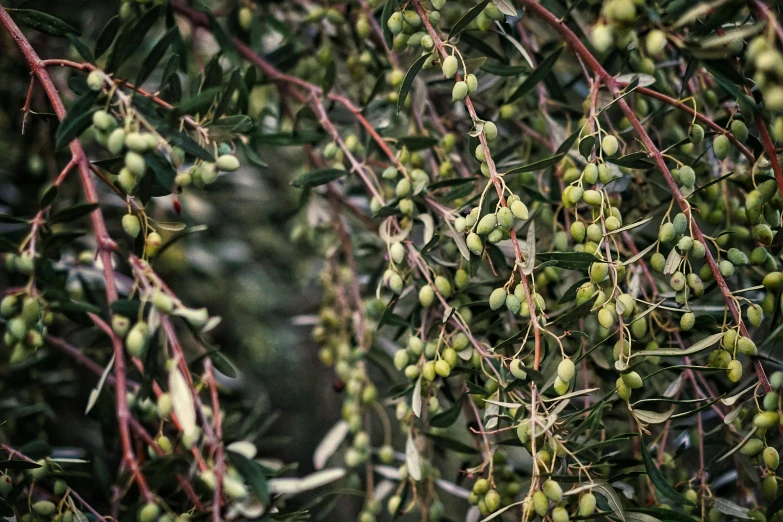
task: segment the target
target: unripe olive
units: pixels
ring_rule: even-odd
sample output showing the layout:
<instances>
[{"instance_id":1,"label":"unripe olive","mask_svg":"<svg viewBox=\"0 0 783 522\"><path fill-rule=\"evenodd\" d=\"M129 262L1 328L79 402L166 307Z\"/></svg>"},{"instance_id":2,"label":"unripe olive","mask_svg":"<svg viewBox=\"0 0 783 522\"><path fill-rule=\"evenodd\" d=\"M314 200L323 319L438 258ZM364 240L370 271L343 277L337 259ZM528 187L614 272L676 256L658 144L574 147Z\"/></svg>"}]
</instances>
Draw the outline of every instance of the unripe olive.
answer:
<instances>
[{"instance_id":1,"label":"unripe olive","mask_svg":"<svg viewBox=\"0 0 783 522\"><path fill-rule=\"evenodd\" d=\"M608 275L609 271L607 263L601 262L596 262L591 264L589 270L591 282L592 281L596 283L603 281Z\"/></svg>"},{"instance_id":2,"label":"unripe olive","mask_svg":"<svg viewBox=\"0 0 783 522\"><path fill-rule=\"evenodd\" d=\"M114 314L111 321L112 329L115 334L121 338L125 336L128 331L130 327L130 319L124 315L118 314Z\"/></svg>"},{"instance_id":3,"label":"unripe olive","mask_svg":"<svg viewBox=\"0 0 783 522\"><path fill-rule=\"evenodd\" d=\"M601 146L603 153L609 156L613 156L617 153L619 146L618 141L616 137L612 135L607 135L602 139Z\"/></svg>"},{"instance_id":4,"label":"unripe olive","mask_svg":"<svg viewBox=\"0 0 783 522\"><path fill-rule=\"evenodd\" d=\"M591 40L593 44L600 53L604 53L614 46L614 39L611 27L603 24L597 24L593 29L591 33Z\"/></svg>"},{"instance_id":5,"label":"unripe olive","mask_svg":"<svg viewBox=\"0 0 783 522\"><path fill-rule=\"evenodd\" d=\"M135 152L142 153L149 149L149 142L146 136L138 132L129 132L125 138L124 145L130 150Z\"/></svg>"},{"instance_id":6,"label":"unripe olive","mask_svg":"<svg viewBox=\"0 0 783 522\"><path fill-rule=\"evenodd\" d=\"M65 481L59 479L54 482L53 492L56 496L61 497L66 493L68 487Z\"/></svg>"},{"instance_id":7,"label":"unripe olive","mask_svg":"<svg viewBox=\"0 0 783 522\"><path fill-rule=\"evenodd\" d=\"M436 374L444 378L448 377L451 372L451 367L445 360L441 359L436 362L434 367Z\"/></svg>"},{"instance_id":8,"label":"unripe olive","mask_svg":"<svg viewBox=\"0 0 783 522\"><path fill-rule=\"evenodd\" d=\"M137 516L138 522L154 522L157 518L160 512L160 508L153 502L149 502L144 505L138 512Z\"/></svg>"},{"instance_id":9,"label":"unripe olive","mask_svg":"<svg viewBox=\"0 0 783 522\"><path fill-rule=\"evenodd\" d=\"M170 393L163 393L158 396L156 403L157 414L162 418L168 417L171 412L173 408L172 399Z\"/></svg>"},{"instance_id":10,"label":"unripe olive","mask_svg":"<svg viewBox=\"0 0 783 522\"><path fill-rule=\"evenodd\" d=\"M387 26L392 34L397 35L401 33L403 29L403 16L401 12L394 12L389 18L387 22Z\"/></svg>"},{"instance_id":11,"label":"unripe olive","mask_svg":"<svg viewBox=\"0 0 783 522\"><path fill-rule=\"evenodd\" d=\"M756 414L753 419L753 425L758 428L771 428L777 425L779 420L779 415L777 411L764 411Z\"/></svg>"},{"instance_id":12,"label":"unripe olive","mask_svg":"<svg viewBox=\"0 0 783 522\"><path fill-rule=\"evenodd\" d=\"M695 124L691 127L689 137L692 143L696 145L700 144L703 141L705 132L702 126L698 124ZM693 186L685 184L687 186Z\"/></svg>"},{"instance_id":13,"label":"unripe olive","mask_svg":"<svg viewBox=\"0 0 783 522\"><path fill-rule=\"evenodd\" d=\"M685 331L692 329L695 324L695 320L696 320L694 312L686 312L681 316L680 323L680 328Z\"/></svg>"},{"instance_id":14,"label":"unripe olive","mask_svg":"<svg viewBox=\"0 0 783 522\"><path fill-rule=\"evenodd\" d=\"M23 341L26 339L28 331L28 326L26 322L20 317L16 317L8 321L7 326L7 331L12 337L18 341Z\"/></svg>"},{"instance_id":15,"label":"unripe olive","mask_svg":"<svg viewBox=\"0 0 783 522\"><path fill-rule=\"evenodd\" d=\"M737 140L743 143L746 142L749 134L748 129L744 122L740 120L733 120L730 127L732 133Z\"/></svg>"},{"instance_id":16,"label":"unripe olive","mask_svg":"<svg viewBox=\"0 0 783 522\"><path fill-rule=\"evenodd\" d=\"M451 284L448 279L443 276L435 276L434 283L435 287L441 295L445 298L449 298L452 292Z\"/></svg>"},{"instance_id":17,"label":"unripe olive","mask_svg":"<svg viewBox=\"0 0 783 522\"><path fill-rule=\"evenodd\" d=\"M418 295L419 297L419 301L422 307L426 308L430 307L433 303L435 298L435 294L433 288L429 285L424 285L420 290Z\"/></svg>"},{"instance_id":18,"label":"unripe olive","mask_svg":"<svg viewBox=\"0 0 783 522\"><path fill-rule=\"evenodd\" d=\"M770 289L776 289L783 285L783 272L769 272L763 279L762 284L765 288Z\"/></svg>"},{"instance_id":19,"label":"unripe olive","mask_svg":"<svg viewBox=\"0 0 783 522\"><path fill-rule=\"evenodd\" d=\"M690 166L685 165L679 169L680 173L680 183L685 186L690 188L694 187L696 179L695 172Z\"/></svg>"},{"instance_id":20,"label":"unripe olive","mask_svg":"<svg viewBox=\"0 0 783 522\"><path fill-rule=\"evenodd\" d=\"M675 235L675 230L674 226L671 222L667 222L660 226L658 237L661 242L670 242L674 239Z\"/></svg>"},{"instance_id":21,"label":"unripe olive","mask_svg":"<svg viewBox=\"0 0 783 522\"><path fill-rule=\"evenodd\" d=\"M219 170L227 172L233 172L237 170L240 166L240 162L236 156L230 154L226 154L218 157L215 163L215 165Z\"/></svg>"},{"instance_id":22,"label":"unripe olive","mask_svg":"<svg viewBox=\"0 0 783 522\"><path fill-rule=\"evenodd\" d=\"M524 369L524 363L519 359L513 359L510 365L510 371L513 376L518 379L527 379L527 373Z\"/></svg>"},{"instance_id":23,"label":"unripe olive","mask_svg":"<svg viewBox=\"0 0 783 522\"><path fill-rule=\"evenodd\" d=\"M508 294L505 299L505 304L507 309L514 314L520 313L521 305L521 300L517 296L513 294Z\"/></svg>"},{"instance_id":24,"label":"unripe olive","mask_svg":"<svg viewBox=\"0 0 783 522\"><path fill-rule=\"evenodd\" d=\"M570 381L574 377L575 373L575 365L573 361L569 358L564 358L559 364L557 370L557 374L560 379L566 382Z\"/></svg>"},{"instance_id":25,"label":"unripe olive","mask_svg":"<svg viewBox=\"0 0 783 522\"><path fill-rule=\"evenodd\" d=\"M109 135L106 145L108 151L115 155L119 154L123 150L125 143L126 136L123 128L117 128L112 131Z\"/></svg>"},{"instance_id":26,"label":"unripe olive","mask_svg":"<svg viewBox=\"0 0 783 522\"><path fill-rule=\"evenodd\" d=\"M32 511L41 516L47 517L53 515L57 511L57 507L53 502L46 500L41 500L32 504Z\"/></svg>"},{"instance_id":27,"label":"unripe olive","mask_svg":"<svg viewBox=\"0 0 783 522\"><path fill-rule=\"evenodd\" d=\"M737 349L741 354L746 355L752 356L758 354L758 350L755 343L749 337L740 336L739 341L737 341Z\"/></svg>"},{"instance_id":28,"label":"unripe olive","mask_svg":"<svg viewBox=\"0 0 783 522\"><path fill-rule=\"evenodd\" d=\"M746 314L749 321L753 326L759 326L763 320L764 314L762 308L757 304L751 304L746 311Z\"/></svg>"},{"instance_id":29,"label":"unripe olive","mask_svg":"<svg viewBox=\"0 0 783 522\"><path fill-rule=\"evenodd\" d=\"M690 251L694 258L699 259L703 259L706 255L706 248L702 242L698 240L694 241Z\"/></svg>"},{"instance_id":30,"label":"unripe olive","mask_svg":"<svg viewBox=\"0 0 783 522\"><path fill-rule=\"evenodd\" d=\"M481 239L478 234L471 232L466 239L466 244L469 250L475 255L481 255L483 251L483 244Z\"/></svg>"},{"instance_id":31,"label":"unripe olive","mask_svg":"<svg viewBox=\"0 0 783 522\"><path fill-rule=\"evenodd\" d=\"M106 76L104 72L100 70L96 69L89 73L86 80L88 87L93 91L98 91L102 90Z\"/></svg>"},{"instance_id":32,"label":"unripe olive","mask_svg":"<svg viewBox=\"0 0 783 522\"><path fill-rule=\"evenodd\" d=\"M145 254L148 256L153 256L157 253L160 248L162 243L162 239L160 235L156 232L152 232L148 234L145 240Z\"/></svg>"},{"instance_id":33,"label":"unripe olive","mask_svg":"<svg viewBox=\"0 0 783 522\"><path fill-rule=\"evenodd\" d=\"M459 81L455 83L452 92L452 101L458 101L463 100L467 96L468 92L468 84L464 81Z\"/></svg>"},{"instance_id":34,"label":"unripe olive","mask_svg":"<svg viewBox=\"0 0 783 522\"><path fill-rule=\"evenodd\" d=\"M780 461L779 453L774 447L768 446L763 451L762 457L765 465L769 470L774 471L779 467Z\"/></svg>"},{"instance_id":35,"label":"unripe olive","mask_svg":"<svg viewBox=\"0 0 783 522\"><path fill-rule=\"evenodd\" d=\"M465 82L468 88L468 94L471 95L477 90L478 86L478 81L476 76L472 73L465 76ZM485 127L485 132L488 141L493 141L497 135L497 129L494 123L490 122L486 122ZM491 127L494 127L494 137L490 138L490 134L492 131L487 132L487 124L491 124Z\"/></svg>"},{"instance_id":36,"label":"unripe olive","mask_svg":"<svg viewBox=\"0 0 783 522\"><path fill-rule=\"evenodd\" d=\"M579 516L589 518L594 514L596 507L596 497L592 492L588 492L581 497L579 503L578 512Z\"/></svg>"},{"instance_id":37,"label":"unripe olive","mask_svg":"<svg viewBox=\"0 0 783 522\"><path fill-rule=\"evenodd\" d=\"M764 499L768 502L774 501L777 496L778 490L778 485L776 477L774 474L769 474L763 479L762 484L762 491ZM750 516L750 518L756 518L751 516Z\"/></svg>"},{"instance_id":38,"label":"unripe olive","mask_svg":"<svg viewBox=\"0 0 783 522\"><path fill-rule=\"evenodd\" d=\"M125 158L125 167L136 176L143 176L146 169L146 162L143 156L140 154L131 150L126 153Z\"/></svg>"},{"instance_id":39,"label":"unripe olive","mask_svg":"<svg viewBox=\"0 0 783 522\"><path fill-rule=\"evenodd\" d=\"M623 381L629 388L633 389L637 389L643 387L643 381L641 377L638 373L634 371L630 371L621 375Z\"/></svg>"},{"instance_id":40,"label":"unripe olive","mask_svg":"<svg viewBox=\"0 0 783 522\"><path fill-rule=\"evenodd\" d=\"M727 375L730 381L736 383L741 379L743 371L742 365L739 360L733 359L735 360L730 361L727 367Z\"/></svg>"},{"instance_id":41,"label":"unripe olive","mask_svg":"<svg viewBox=\"0 0 783 522\"><path fill-rule=\"evenodd\" d=\"M399 509L402 499L399 495L394 495L389 498L387 505L387 510L390 515L394 516Z\"/></svg>"},{"instance_id":42,"label":"unripe olive","mask_svg":"<svg viewBox=\"0 0 783 522\"><path fill-rule=\"evenodd\" d=\"M562 500L563 494L561 486L555 481L551 479L547 479L542 485L542 490L546 496L546 497L555 502L559 502Z\"/></svg>"},{"instance_id":43,"label":"unripe olive","mask_svg":"<svg viewBox=\"0 0 783 522\"><path fill-rule=\"evenodd\" d=\"M529 212L527 206L521 201L518 200L513 202L510 206L511 210L515 218L522 220L527 220L529 217Z\"/></svg>"},{"instance_id":44,"label":"unripe olive","mask_svg":"<svg viewBox=\"0 0 783 522\"><path fill-rule=\"evenodd\" d=\"M545 494L541 491L536 491L533 495L532 499L533 505L533 509L539 516L543 518L547 513L549 509L549 500Z\"/></svg>"},{"instance_id":45,"label":"unripe olive","mask_svg":"<svg viewBox=\"0 0 783 522\"><path fill-rule=\"evenodd\" d=\"M6 295L0 302L0 315L3 317L9 317L15 313L19 301L16 295Z\"/></svg>"},{"instance_id":46,"label":"unripe olive","mask_svg":"<svg viewBox=\"0 0 783 522\"><path fill-rule=\"evenodd\" d=\"M740 454L747 456L752 457L758 454L763 450L764 446L763 442L757 438L750 438L740 450Z\"/></svg>"},{"instance_id":47,"label":"unripe olive","mask_svg":"<svg viewBox=\"0 0 783 522\"><path fill-rule=\"evenodd\" d=\"M765 223L761 223L754 226L752 230L752 234L753 238L759 242L764 245L770 245L773 240L773 233L769 225Z\"/></svg>"},{"instance_id":48,"label":"unripe olive","mask_svg":"<svg viewBox=\"0 0 783 522\"><path fill-rule=\"evenodd\" d=\"M613 315L612 311L606 308L601 308L598 313L598 321L600 325L604 328L610 328L614 324L615 320L614 313Z\"/></svg>"},{"instance_id":49,"label":"unripe olive","mask_svg":"<svg viewBox=\"0 0 783 522\"><path fill-rule=\"evenodd\" d=\"M131 194L135 187L138 181L135 174L126 167L122 167L118 175L117 181L120 186L125 192Z\"/></svg>"},{"instance_id":50,"label":"unripe olive","mask_svg":"<svg viewBox=\"0 0 783 522\"><path fill-rule=\"evenodd\" d=\"M667 42L665 33L663 31L656 29L652 29L647 35L645 40L647 52L653 56L657 56L662 53L665 48Z\"/></svg>"},{"instance_id":51,"label":"unripe olive","mask_svg":"<svg viewBox=\"0 0 783 522\"><path fill-rule=\"evenodd\" d=\"M148 340L149 329L146 322L139 321L132 327L128 333L125 341L126 349L131 356L139 358L143 357L146 350Z\"/></svg>"},{"instance_id":52,"label":"unripe olive","mask_svg":"<svg viewBox=\"0 0 783 522\"><path fill-rule=\"evenodd\" d=\"M602 198L601 193L597 190L590 189L582 192L582 200L589 205L596 207L600 206L602 203Z\"/></svg>"},{"instance_id":53,"label":"unripe olive","mask_svg":"<svg viewBox=\"0 0 783 522\"><path fill-rule=\"evenodd\" d=\"M99 110L94 112L92 116L92 122L94 126L98 129L103 131L107 131L114 127L116 123L112 115L104 110Z\"/></svg>"},{"instance_id":54,"label":"unripe olive","mask_svg":"<svg viewBox=\"0 0 783 522\"><path fill-rule=\"evenodd\" d=\"M727 253L727 257L730 262L734 265L738 265L740 266L748 264L748 259L746 254L740 250L736 248L730 248Z\"/></svg>"},{"instance_id":55,"label":"unripe olive","mask_svg":"<svg viewBox=\"0 0 783 522\"><path fill-rule=\"evenodd\" d=\"M476 233L483 235L489 234L497 225L497 216L494 214L487 214L480 220L476 228Z\"/></svg>"},{"instance_id":56,"label":"unripe olive","mask_svg":"<svg viewBox=\"0 0 783 522\"><path fill-rule=\"evenodd\" d=\"M552 511L552 522L569 522L569 516L567 511L565 507L561 506L556 506Z\"/></svg>"},{"instance_id":57,"label":"unripe olive","mask_svg":"<svg viewBox=\"0 0 783 522\"><path fill-rule=\"evenodd\" d=\"M472 492L479 496L484 495L490 490L490 485L486 478L479 478L474 484L473 489L472 487Z\"/></svg>"},{"instance_id":58,"label":"unripe olive","mask_svg":"<svg viewBox=\"0 0 783 522\"><path fill-rule=\"evenodd\" d=\"M730 277L734 274L735 268L733 263L729 260L720 260L719 266L720 272L724 277Z\"/></svg>"},{"instance_id":59,"label":"unripe olive","mask_svg":"<svg viewBox=\"0 0 783 522\"><path fill-rule=\"evenodd\" d=\"M738 331L732 329L727 330L722 339L722 344L724 348L731 350L736 346L738 337Z\"/></svg>"},{"instance_id":60,"label":"unripe olive","mask_svg":"<svg viewBox=\"0 0 783 522\"><path fill-rule=\"evenodd\" d=\"M713 149L716 156L721 161L727 158L729 154L730 150L730 143L728 137L722 134L715 137L713 141Z\"/></svg>"},{"instance_id":61,"label":"unripe olive","mask_svg":"<svg viewBox=\"0 0 783 522\"><path fill-rule=\"evenodd\" d=\"M496 215L497 225L501 227L506 231L510 231L513 225L514 217L513 212L507 207L503 207L498 210Z\"/></svg>"},{"instance_id":62,"label":"unripe olive","mask_svg":"<svg viewBox=\"0 0 783 522\"><path fill-rule=\"evenodd\" d=\"M586 229L585 224L581 221L574 221L571 225L570 229L570 233L572 238L575 242L580 243L584 241L586 233Z\"/></svg>"}]
</instances>

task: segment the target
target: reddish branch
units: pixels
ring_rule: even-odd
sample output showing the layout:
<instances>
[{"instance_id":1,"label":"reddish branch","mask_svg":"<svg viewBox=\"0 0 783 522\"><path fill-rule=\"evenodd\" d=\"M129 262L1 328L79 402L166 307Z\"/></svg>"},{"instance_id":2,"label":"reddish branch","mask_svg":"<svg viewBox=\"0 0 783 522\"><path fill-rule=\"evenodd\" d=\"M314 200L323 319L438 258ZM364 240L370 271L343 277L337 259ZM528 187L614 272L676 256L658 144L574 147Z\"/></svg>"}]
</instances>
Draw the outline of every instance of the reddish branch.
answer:
<instances>
[{"instance_id":1,"label":"reddish branch","mask_svg":"<svg viewBox=\"0 0 783 522\"><path fill-rule=\"evenodd\" d=\"M133 451L129 426L130 414L127 401L126 371L123 344L117 335L110 333L115 358L116 402L124 464L128 467L145 500L152 501L153 497ZM12 37L28 62L32 74L41 84L60 121L66 116L66 110L45 65L6 10L0 5L0 21ZM117 247L109 236L101 210L97 208L90 216L97 243L98 255L102 261L107 302L110 304L118 299L112 260L112 251ZM77 165L85 198L88 203L96 204L99 202L95 183L90 172L89 161L79 141L75 138L69 145L73 160Z\"/></svg>"},{"instance_id":2,"label":"reddish branch","mask_svg":"<svg viewBox=\"0 0 783 522\"><path fill-rule=\"evenodd\" d=\"M662 173L671 192L682 212L689 218L691 229L697 240L707 245L705 238L694 218L690 205L680 191L678 186L665 162L664 157L623 97L616 102L637 133L649 156L651 156ZM523 5L543 19L546 23L558 31L566 42L584 61L587 65L603 82L614 97L618 97L621 93L617 80L607 72L567 25L541 5L532 0L520 0ZM742 319L740 311L725 280L722 275L716 261L707 247L706 260L712 272L719 289L734 320L739 326L742 336L750 337ZM770 391L770 385L759 359L754 359L754 368L761 383L766 391Z\"/></svg>"}]
</instances>

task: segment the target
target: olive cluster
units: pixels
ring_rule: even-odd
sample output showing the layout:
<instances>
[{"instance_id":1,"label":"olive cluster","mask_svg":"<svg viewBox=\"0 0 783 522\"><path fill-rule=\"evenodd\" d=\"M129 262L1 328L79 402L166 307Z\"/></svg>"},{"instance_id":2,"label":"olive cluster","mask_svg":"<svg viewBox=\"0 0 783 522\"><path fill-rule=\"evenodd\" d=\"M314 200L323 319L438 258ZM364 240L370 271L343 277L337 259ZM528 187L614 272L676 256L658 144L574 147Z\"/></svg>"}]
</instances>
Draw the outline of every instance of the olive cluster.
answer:
<instances>
[{"instance_id":1,"label":"olive cluster","mask_svg":"<svg viewBox=\"0 0 783 522\"><path fill-rule=\"evenodd\" d=\"M7 320L5 332L3 338L4 344L11 349L10 364L19 363L29 358L39 348L43 346L48 327L53 323L55 316L41 297L27 293L5 295L0 302L0 316Z\"/></svg>"}]
</instances>

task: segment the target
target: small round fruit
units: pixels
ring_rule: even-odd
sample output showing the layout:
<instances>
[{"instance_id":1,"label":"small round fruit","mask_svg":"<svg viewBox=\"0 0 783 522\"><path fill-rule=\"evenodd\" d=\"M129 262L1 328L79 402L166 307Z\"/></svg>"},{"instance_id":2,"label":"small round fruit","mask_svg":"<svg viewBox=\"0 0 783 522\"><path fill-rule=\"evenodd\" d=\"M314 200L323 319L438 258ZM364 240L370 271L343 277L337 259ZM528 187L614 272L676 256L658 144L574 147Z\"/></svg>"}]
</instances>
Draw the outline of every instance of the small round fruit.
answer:
<instances>
[{"instance_id":1,"label":"small round fruit","mask_svg":"<svg viewBox=\"0 0 783 522\"><path fill-rule=\"evenodd\" d=\"M713 141L713 149L716 156L721 161L727 158L729 154L730 150L730 143L728 137L722 134L715 137Z\"/></svg>"},{"instance_id":2,"label":"small round fruit","mask_svg":"<svg viewBox=\"0 0 783 522\"><path fill-rule=\"evenodd\" d=\"M573 361L569 358L564 358L559 364L557 370L557 374L563 381L568 382L574 377L575 373L575 365Z\"/></svg>"},{"instance_id":3,"label":"small round fruit","mask_svg":"<svg viewBox=\"0 0 783 522\"><path fill-rule=\"evenodd\" d=\"M100 70L96 69L91 72L87 77L86 81L89 88L93 91L100 91L103 87L106 76L104 72Z\"/></svg>"},{"instance_id":4,"label":"small round fruit","mask_svg":"<svg viewBox=\"0 0 783 522\"><path fill-rule=\"evenodd\" d=\"M464 81L459 81L455 83L452 92L452 101L460 101L464 99L468 94L468 84Z\"/></svg>"},{"instance_id":5,"label":"small round fruit","mask_svg":"<svg viewBox=\"0 0 783 522\"><path fill-rule=\"evenodd\" d=\"M617 153L619 146L618 141L616 137L612 135L607 135L602 139L601 146L603 153L609 156L613 156Z\"/></svg>"},{"instance_id":6,"label":"small round fruit","mask_svg":"<svg viewBox=\"0 0 783 522\"><path fill-rule=\"evenodd\" d=\"M233 172L237 170L240 166L239 159L235 156L230 154L226 154L218 157L215 163L216 166L219 170L227 172Z\"/></svg>"}]
</instances>

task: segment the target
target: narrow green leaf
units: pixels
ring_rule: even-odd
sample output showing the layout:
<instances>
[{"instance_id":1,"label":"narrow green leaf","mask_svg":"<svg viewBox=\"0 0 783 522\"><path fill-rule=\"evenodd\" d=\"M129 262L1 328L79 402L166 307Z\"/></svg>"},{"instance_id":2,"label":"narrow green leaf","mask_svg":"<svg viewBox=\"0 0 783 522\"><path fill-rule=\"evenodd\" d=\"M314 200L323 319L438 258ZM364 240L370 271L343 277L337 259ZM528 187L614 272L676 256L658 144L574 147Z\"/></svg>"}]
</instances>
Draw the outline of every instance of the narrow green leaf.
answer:
<instances>
[{"instance_id":1,"label":"narrow green leaf","mask_svg":"<svg viewBox=\"0 0 783 522\"><path fill-rule=\"evenodd\" d=\"M462 395L451 407L433 416L430 421L430 426L438 428L448 428L456 422L461 413L464 400L464 395Z\"/></svg>"},{"instance_id":2,"label":"narrow green leaf","mask_svg":"<svg viewBox=\"0 0 783 522\"><path fill-rule=\"evenodd\" d=\"M538 66L525 80L511 95L506 102L507 104L518 100L549 75L556 62L564 48L559 48L540 62Z\"/></svg>"},{"instance_id":3,"label":"narrow green leaf","mask_svg":"<svg viewBox=\"0 0 783 522\"><path fill-rule=\"evenodd\" d=\"M193 114L206 112L220 94L222 89L219 87L211 87L175 106L175 111L181 114Z\"/></svg>"},{"instance_id":4,"label":"narrow green leaf","mask_svg":"<svg viewBox=\"0 0 783 522\"><path fill-rule=\"evenodd\" d=\"M570 270L586 271L593 262L602 262L592 254L585 252L544 252L538 254L538 260L542 262L553 260L557 261L557 267Z\"/></svg>"},{"instance_id":5,"label":"narrow green leaf","mask_svg":"<svg viewBox=\"0 0 783 522\"><path fill-rule=\"evenodd\" d=\"M635 352L632 357L637 355L646 356L670 356L677 357L691 355L702 351L711 347L721 340L725 333L724 331L720 333L714 334L699 341L686 349L672 348L664 348L652 350L643 350Z\"/></svg>"},{"instance_id":6,"label":"narrow green leaf","mask_svg":"<svg viewBox=\"0 0 783 522\"><path fill-rule=\"evenodd\" d=\"M400 87L399 95L397 105L397 113L399 113L403 106L415 78L418 73L429 56L429 55L423 53L412 65L407 72L405 77Z\"/></svg>"},{"instance_id":7,"label":"narrow green leaf","mask_svg":"<svg viewBox=\"0 0 783 522\"><path fill-rule=\"evenodd\" d=\"M438 144L438 139L428 136L405 136L398 139L395 145L398 149L406 148L412 152L427 149ZM434 187L430 184L430 188ZM459 181L465 181L464 179Z\"/></svg>"},{"instance_id":8,"label":"narrow green leaf","mask_svg":"<svg viewBox=\"0 0 783 522\"><path fill-rule=\"evenodd\" d=\"M29 9L7 9L13 18L18 22L45 34L55 37L64 37L70 34L81 35L79 31L58 18L43 12Z\"/></svg>"},{"instance_id":9,"label":"narrow green leaf","mask_svg":"<svg viewBox=\"0 0 783 522\"><path fill-rule=\"evenodd\" d=\"M160 38L145 59L140 68L136 78L135 85L139 88L152 73L166 52L177 36L178 32L178 27L172 27L169 31Z\"/></svg>"},{"instance_id":10,"label":"narrow green leaf","mask_svg":"<svg viewBox=\"0 0 783 522\"><path fill-rule=\"evenodd\" d=\"M237 452L229 450L226 452L229 459L239 473L244 478L262 503L268 504L270 499L270 492L267 477L271 475L270 470L262 465L252 460Z\"/></svg>"},{"instance_id":11,"label":"narrow green leaf","mask_svg":"<svg viewBox=\"0 0 783 522\"><path fill-rule=\"evenodd\" d=\"M88 46L78 37L74 35L67 35L70 42L74 47L82 58L87 62L91 63L95 63L95 58L93 54L90 50Z\"/></svg>"},{"instance_id":12,"label":"narrow green leaf","mask_svg":"<svg viewBox=\"0 0 783 522\"><path fill-rule=\"evenodd\" d=\"M120 32L114 45L107 64L107 70L110 72L116 72L128 58L140 48L147 34L154 24L159 20L160 16L161 6L157 6L146 11L132 26L127 26Z\"/></svg>"},{"instance_id":13,"label":"narrow green leaf","mask_svg":"<svg viewBox=\"0 0 783 522\"><path fill-rule=\"evenodd\" d=\"M320 141L325 137L325 133L314 131L303 131L299 132L285 132L261 134L256 135L257 143L262 144L276 146L286 146L308 144L316 143Z\"/></svg>"},{"instance_id":14,"label":"narrow green leaf","mask_svg":"<svg viewBox=\"0 0 783 522\"><path fill-rule=\"evenodd\" d=\"M58 128L55 138L55 148L58 150L67 145L74 139L78 137L92 123L92 113L97 110L94 104L97 97L97 92L90 91L81 96L70 108L61 122Z\"/></svg>"},{"instance_id":15,"label":"narrow green leaf","mask_svg":"<svg viewBox=\"0 0 783 522\"><path fill-rule=\"evenodd\" d=\"M430 433L425 433L425 435L433 441L437 447L440 447L453 450L465 454L475 454L479 452L475 448L464 443L447 437Z\"/></svg>"},{"instance_id":16,"label":"narrow green leaf","mask_svg":"<svg viewBox=\"0 0 783 522\"><path fill-rule=\"evenodd\" d=\"M556 155L533 163L510 169L505 175L518 173L531 172L541 170L558 163L565 155L565 153L560 153Z\"/></svg>"},{"instance_id":17,"label":"narrow green leaf","mask_svg":"<svg viewBox=\"0 0 783 522\"><path fill-rule=\"evenodd\" d=\"M675 489L668 483L662 473L657 468L646 447L643 440L641 445L640 445L644 463L648 476L658 492L670 500L676 503L691 506L695 505Z\"/></svg>"},{"instance_id":18,"label":"narrow green leaf","mask_svg":"<svg viewBox=\"0 0 783 522\"><path fill-rule=\"evenodd\" d=\"M464 15L459 20L450 31L447 39L449 40L458 34L468 26L483 10L489 4L490 0L484 0L473 7Z\"/></svg>"},{"instance_id":19,"label":"narrow green leaf","mask_svg":"<svg viewBox=\"0 0 783 522\"><path fill-rule=\"evenodd\" d=\"M84 203L67 208L50 217L49 222L51 224L70 222L85 216L91 213L100 206L96 203Z\"/></svg>"},{"instance_id":20,"label":"narrow green leaf","mask_svg":"<svg viewBox=\"0 0 783 522\"><path fill-rule=\"evenodd\" d=\"M323 185L339 179L348 174L346 170L331 168L326 168L309 172L298 177L290 183L291 185L297 188L311 188Z\"/></svg>"},{"instance_id":21,"label":"narrow green leaf","mask_svg":"<svg viewBox=\"0 0 783 522\"><path fill-rule=\"evenodd\" d=\"M513 77L530 70L530 68L526 65L513 66L494 62L486 62L479 68L483 71L496 76L507 77Z\"/></svg>"},{"instance_id":22,"label":"narrow green leaf","mask_svg":"<svg viewBox=\"0 0 783 522\"><path fill-rule=\"evenodd\" d=\"M115 16L109 20L109 21L101 32L96 42L94 50L94 55L97 60L99 58L108 51L114 41L117 38L121 22L120 21L119 16Z\"/></svg>"},{"instance_id":23,"label":"narrow green leaf","mask_svg":"<svg viewBox=\"0 0 783 522\"><path fill-rule=\"evenodd\" d=\"M242 88L243 81L241 69L237 68L232 73L225 91L222 95L214 114L214 118L219 118L227 111L231 103L234 93Z\"/></svg>"},{"instance_id":24,"label":"narrow green leaf","mask_svg":"<svg viewBox=\"0 0 783 522\"><path fill-rule=\"evenodd\" d=\"M34 462L31 462L23 460L5 460L0 462L0 469L7 470L27 470L40 468L42 466Z\"/></svg>"}]
</instances>

